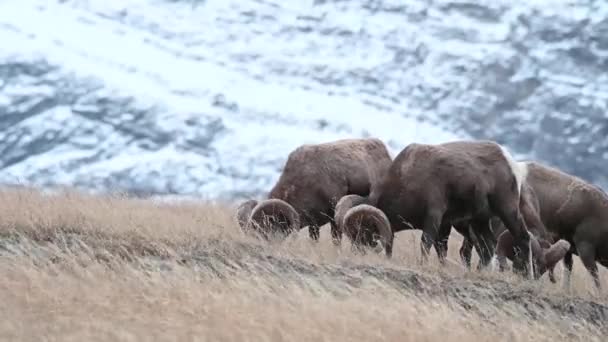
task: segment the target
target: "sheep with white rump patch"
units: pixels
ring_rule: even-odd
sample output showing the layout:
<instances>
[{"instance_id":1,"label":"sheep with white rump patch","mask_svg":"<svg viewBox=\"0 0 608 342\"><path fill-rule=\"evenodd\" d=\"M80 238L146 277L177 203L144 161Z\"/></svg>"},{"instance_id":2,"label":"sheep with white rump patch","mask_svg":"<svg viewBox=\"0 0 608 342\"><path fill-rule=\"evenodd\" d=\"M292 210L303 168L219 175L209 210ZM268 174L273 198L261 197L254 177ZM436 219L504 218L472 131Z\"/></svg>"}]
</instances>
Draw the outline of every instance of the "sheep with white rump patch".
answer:
<instances>
[{"instance_id":1,"label":"sheep with white rump patch","mask_svg":"<svg viewBox=\"0 0 608 342\"><path fill-rule=\"evenodd\" d=\"M601 189L579 178L556 169L533 161L524 162L528 171L526 181L533 189L539 200L539 218L545 225L548 231L557 239L562 239L568 242L570 247L564 257L565 272L564 279L564 286L569 287L574 254L579 256L583 264L592 277L597 290L601 289L598 271L597 262L608 268L608 195ZM565 249L566 244L562 243Z\"/></svg>"},{"instance_id":2,"label":"sheep with white rump patch","mask_svg":"<svg viewBox=\"0 0 608 342\"><path fill-rule=\"evenodd\" d=\"M351 227L344 230L354 242L371 245L374 236L378 236L385 248L387 256L391 257L394 233L408 229L422 229L423 233L421 242L422 264L427 259L430 247L434 245L442 259L447 252L447 238L453 222L460 220L469 220L480 230L488 230L491 216L498 216L514 238L514 246L518 252L514 260L514 269L531 277L531 268L530 238L519 208L521 188L527 174L526 165L516 162L510 154L497 143L489 141L458 141L434 145L413 143L407 146L396 156L380 186L370 194L369 203L356 206L346 212L343 224ZM360 221L364 224L354 229ZM446 237L442 241L437 237Z\"/></svg>"}]
</instances>

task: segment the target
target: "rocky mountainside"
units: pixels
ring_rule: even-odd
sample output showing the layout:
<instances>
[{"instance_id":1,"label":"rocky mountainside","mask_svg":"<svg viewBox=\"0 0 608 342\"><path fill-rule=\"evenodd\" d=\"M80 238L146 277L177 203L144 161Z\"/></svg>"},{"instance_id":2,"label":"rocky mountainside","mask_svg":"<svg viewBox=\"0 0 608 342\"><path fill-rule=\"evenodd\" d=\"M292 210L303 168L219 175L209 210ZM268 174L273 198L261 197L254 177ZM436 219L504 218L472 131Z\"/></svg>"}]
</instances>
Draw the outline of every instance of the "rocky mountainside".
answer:
<instances>
[{"instance_id":1,"label":"rocky mountainside","mask_svg":"<svg viewBox=\"0 0 608 342\"><path fill-rule=\"evenodd\" d=\"M489 138L508 145L518 157L540 159L604 187L608 186L608 114L608 5L600 1L463 1L213 0L200 1L136 0L114 1L90 0L22 0L0 2L0 171L0 182L5 184L72 185L95 190L122 190L142 194L173 194L228 199L260 194L268 189L276 179L288 152L299 144L357 136L377 136L388 142L395 153L409 142L440 142L457 138Z\"/></svg>"}]
</instances>

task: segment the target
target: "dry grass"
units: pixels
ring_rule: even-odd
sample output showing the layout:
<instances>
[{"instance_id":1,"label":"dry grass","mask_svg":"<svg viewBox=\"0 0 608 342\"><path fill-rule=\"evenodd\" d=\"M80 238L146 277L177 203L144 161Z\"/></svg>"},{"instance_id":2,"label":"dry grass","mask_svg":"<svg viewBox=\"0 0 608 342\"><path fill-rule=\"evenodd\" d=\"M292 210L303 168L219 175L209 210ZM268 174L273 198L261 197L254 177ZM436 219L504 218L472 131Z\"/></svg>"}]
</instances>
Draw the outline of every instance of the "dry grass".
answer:
<instances>
[{"instance_id":1,"label":"dry grass","mask_svg":"<svg viewBox=\"0 0 608 342\"><path fill-rule=\"evenodd\" d=\"M455 231L452 235L449 254L454 263L443 269L435 263L423 268L417 265L419 232L398 233L393 260L388 260L376 255L353 255L347 240L339 249L332 246L325 227L319 244L310 243L306 229L282 244L266 245L242 235L233 220L231 207L218 204L182 203L173 205L113 196L90 196L69 192L46 196L34 190L7 190L0 193L0 313L0 340L132 340L323 341L327 340L452 341L467 339L486 341L560 341L601 341L608 328L596 322L608 314L606 297L593 298L591 282L580 262L576 261L571 294L544 278L539 282L524 282L506 274L466 272L460 267L457 254L461 239ZM602 269L603 283L608 284L606 271Z\"/></svg>"}]
</instances>

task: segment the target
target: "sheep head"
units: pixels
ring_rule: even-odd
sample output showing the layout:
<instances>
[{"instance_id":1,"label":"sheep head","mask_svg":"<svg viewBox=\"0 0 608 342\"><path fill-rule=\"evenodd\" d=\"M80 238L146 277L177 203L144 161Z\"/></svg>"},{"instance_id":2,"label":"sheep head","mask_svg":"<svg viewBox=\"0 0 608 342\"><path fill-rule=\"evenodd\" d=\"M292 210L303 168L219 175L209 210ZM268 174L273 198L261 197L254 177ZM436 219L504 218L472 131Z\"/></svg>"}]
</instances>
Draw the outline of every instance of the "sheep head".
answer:
<instances>
[{"instance_id":1,"label":"sheep head","mask_svg":"<svg viewBox=\"0 0 608 342\"><path fill-rule=\"evenodd\" d=\"M571 244L567 241L562 239L550 245L546 245L540 242L534 235L530 234L530 245L535 268L534 273L536 279L540 278L547 270L552 270L559 261L564 258L565 254L569 251ZM508 230L505 230L498 238L496 249L498 260L503 266L506 262L506 258L513 260L515 252L514 249L513 238L511 234Z\"/></svg>"},{"instance_id":2,"label":"sheep head","mask_svg":"<svg viewBox=\"0 0 608 342\"><path fill-rule=\"evenodd\" d=\"M544 262L545 270L553 269L558 262L563 259L566 254L571 248L571 244L566 240L560 239L549 247L550 248L543 249L543 253L542 258Z\"/></svg>"},{"instance_id":3,"label":"sheep head","mask_svg":"<svg viewBox=\"0 0 608 342\"><path fill-rule=\"evenodd\" d=\"M391 258L392 252L392 247L394 236L389 220L383 212L377 208L367 204L361 204L348 210L344 216L343 221L343 231L351 241L354 248L363 251L361 247L365 247L376 248L379 240L381 242L387 256Z\"/></svg>"},{"instance_id":4,"label":"sheep head","mask_svg":"<svg viewBox=\"0 0 608 342\"><path fill-rule=\"evenodd\" d=\"M334 221L339 229L342 230L344 218L347 212L352 208L358 205L366 203L366 197L358 196L360 195L350 194L351 195L346 195L340 198L335 207L334 214Z\"/></svg>"},{"instance_id":5,"label":"sheep head","mask_svg":"<svg viewBox=\"0 0 608 342\"><path fill-rule=\"evenodd\" d=\"M247 232L254 232L262 238L267 240L274 238L283 239L293 231L300 229L301 221L298 212L288 203L279 199L268 199L258 203L252 210L246 225Z\"/></svg>"}]
</instances>

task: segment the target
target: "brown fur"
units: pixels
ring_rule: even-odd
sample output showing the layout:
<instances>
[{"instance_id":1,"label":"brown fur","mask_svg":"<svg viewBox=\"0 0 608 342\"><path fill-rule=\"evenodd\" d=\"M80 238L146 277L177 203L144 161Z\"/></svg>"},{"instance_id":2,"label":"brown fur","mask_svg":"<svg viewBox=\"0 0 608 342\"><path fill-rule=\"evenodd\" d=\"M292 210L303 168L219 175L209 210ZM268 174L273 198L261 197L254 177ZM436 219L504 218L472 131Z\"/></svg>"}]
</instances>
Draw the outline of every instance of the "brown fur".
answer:
<instances>
[{"instance_id":1,"label":"brown fur","mask_svg":"<svg viewBox=\"0 0 608 342\"><path fill-rule=\"evenodd\" d=\"M268 199L280 199L292 206L299 215L301 228L308 226L310 236L316 241L319 237L319 227L330 221L332 237L338 244L341 238L341 234L334 221L334 206L339 199L348 194L356 194L362 196L368 196L386 172L391 162L391 157L384 143L375 137L364 139L346 139L325 143L310 145L303 145L297 148L289 154L282 173L277 182L268 195ZM250 217L255 217L255 209L251 212ZM263 200L257 208L264 208ZM272 230L277 227L267 227Z\"/></svg>"},{"instance_id":2,"label":"brown fur","mask_svg":"<svg viewBox=\"0 0 608 342\"><path fill-rule=\"evenodd\" d=\"M492 216L498 216L515 238L515 245L520 252L514 263L514 269L523 272L528 272L529 264L529 237L526 226L519 209L519 191L514 173L504 155L500 145L489 141L459 141L435 145L411 144L397 155L380 187L370 195L370 201L388 217L393 233L414 228L423 230L421 245L423 260L426 260L430 246L434 244L438 251L447 250L447 246L438 248L438 244L446 244L448 242L437 238L448 235L452 223L461 220L470 220L483 231L490 230L489 221ZM389 258L392 251L392 237L386 249ZM442 260L446 255L439 255ZM350 210L356 211L358 207Z\"/></svg>"},{"instance_id":3,"label":"brown fur","mask_svg":"<svg viewBox=\"0 0 608 342\"><path fill-rule=\"evenodd\" d=\"M593 278L598 289L600 286L596 261L608 268L608 195L599 188L586 182L579 178L568 174L554 168L530 161L526 163L529 171L527 181L535 191L540 203L540 218L550 232L554 235L554 239L564 239L570 243L571 248L564 258L564 263L567 271L566 278L572 270L572 255L577 254Z\"/></svg>"}]
</instances>

